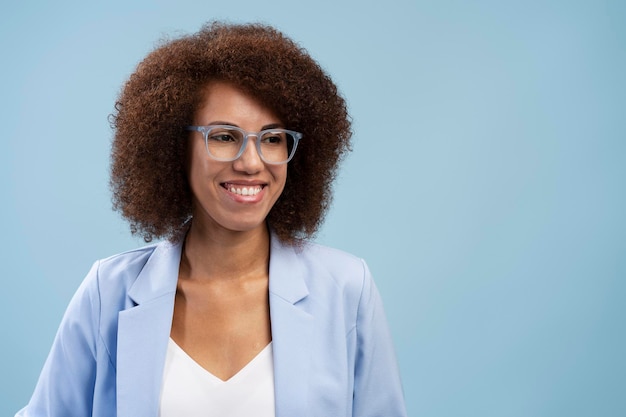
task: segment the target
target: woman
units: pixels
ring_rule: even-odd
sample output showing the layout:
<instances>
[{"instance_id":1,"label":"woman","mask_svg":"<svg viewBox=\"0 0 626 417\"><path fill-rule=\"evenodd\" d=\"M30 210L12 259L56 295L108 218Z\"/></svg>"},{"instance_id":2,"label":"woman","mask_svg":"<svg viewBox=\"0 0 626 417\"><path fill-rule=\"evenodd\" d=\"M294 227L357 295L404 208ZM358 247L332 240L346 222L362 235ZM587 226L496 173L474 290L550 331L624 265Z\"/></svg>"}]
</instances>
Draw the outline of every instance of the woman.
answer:
<instances>
[{"instance_id":1,"label":"woman","mask_svg":"<svg viewBox=\"0 0 626 417\"><path fill-rule=\"evenodd\" d=\"M380 299L364 261L345 253L308 242L318 228L330 199L330 187L340 159L349 148L350 124L345 105L334 84L308 54L276 30L262 25L229 25L213 23L195 34L164 44L146 57L125 85L113 116L112 184L115 206L130 221L132 232L166 241L99 261L93 267L69 305L29 405L18 416L300 416L405 416L404 406L396 362Z\"/></svg>"}]
</instances>

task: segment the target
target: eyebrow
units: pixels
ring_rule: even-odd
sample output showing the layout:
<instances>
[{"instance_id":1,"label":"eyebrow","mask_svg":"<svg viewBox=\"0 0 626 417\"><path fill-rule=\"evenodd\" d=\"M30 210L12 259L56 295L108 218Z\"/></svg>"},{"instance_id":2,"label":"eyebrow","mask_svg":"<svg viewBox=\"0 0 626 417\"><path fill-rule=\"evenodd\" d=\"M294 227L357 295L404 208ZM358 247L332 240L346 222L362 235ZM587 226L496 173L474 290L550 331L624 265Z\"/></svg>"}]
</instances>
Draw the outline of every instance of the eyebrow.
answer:
<instances>
[{"instance_id":1,"label":"eyebrow","mask_svg":"<svg viewBox=\"0 0 626 417\"><path fill-rule=\"evenodd\" d=\"M218 121L220 120L216 121L215 121L208 123L208 126L217 125L226 125L241 128L238 125L231 122L223 121ZM280 123L274 123L266 125L265 125L259 130L261 131L270 129L283 128L283 125Z\"/></svg>"}]
</instances>

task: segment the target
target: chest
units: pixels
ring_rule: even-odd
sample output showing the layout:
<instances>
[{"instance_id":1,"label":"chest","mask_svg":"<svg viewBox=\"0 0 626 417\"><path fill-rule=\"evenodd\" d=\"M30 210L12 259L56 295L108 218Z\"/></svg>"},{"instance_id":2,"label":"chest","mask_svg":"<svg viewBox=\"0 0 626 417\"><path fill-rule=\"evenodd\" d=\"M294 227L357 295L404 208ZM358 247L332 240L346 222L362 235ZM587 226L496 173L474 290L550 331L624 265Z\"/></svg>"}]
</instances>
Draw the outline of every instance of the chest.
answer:
<instances>
[{"instance_id":1,"label":"chest","mask_svg":"<svg viewBox=\"0 0 626 417\"><path fill-rule=\"evenodd\" d=\"M270 317L267 280L243 285L211 285L192 283L182 281L178 286L175 298L171 337L191 358L210 373L223 380L227 380L237 373L266 347L271 340Z\"/></svg>"}]
</instances>

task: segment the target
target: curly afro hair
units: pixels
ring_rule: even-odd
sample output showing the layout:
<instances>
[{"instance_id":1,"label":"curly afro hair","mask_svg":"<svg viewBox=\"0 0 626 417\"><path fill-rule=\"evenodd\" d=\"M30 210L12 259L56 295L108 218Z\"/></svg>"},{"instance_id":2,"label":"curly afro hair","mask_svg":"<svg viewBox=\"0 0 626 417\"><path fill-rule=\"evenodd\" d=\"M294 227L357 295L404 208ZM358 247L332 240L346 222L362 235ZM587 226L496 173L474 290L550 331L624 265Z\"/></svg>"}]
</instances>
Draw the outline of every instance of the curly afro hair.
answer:
<instances>
[{"instance_id":1,"label":"curly afro hair","mask_svg":"<svg viewBox=\"0 0 626 417\"><path fill-rule=\"evenodd\" d=\"M203 87L212 81L230 82L275 112L287 128L303 133L303 138L293 159L289 162L287 179L284 191L268 215L267 221L281 241L291 243L312 237L318 229L331 200L331 186L343 155L350 150L351 125L345 102L330 78L306 51L274 28L259 24L234 25L214 22L202 27L199 32L166 42L152 52L140 63L123 88L110 120L115 131L111 159L111 184L114 207L129 221L133 234L141 234L147 242L157 237L176 241L182 238L192 215L192 200L185 169L188 135L185 127L191 124L194 112L200 103Z\"/></svg>"}]
</instances>

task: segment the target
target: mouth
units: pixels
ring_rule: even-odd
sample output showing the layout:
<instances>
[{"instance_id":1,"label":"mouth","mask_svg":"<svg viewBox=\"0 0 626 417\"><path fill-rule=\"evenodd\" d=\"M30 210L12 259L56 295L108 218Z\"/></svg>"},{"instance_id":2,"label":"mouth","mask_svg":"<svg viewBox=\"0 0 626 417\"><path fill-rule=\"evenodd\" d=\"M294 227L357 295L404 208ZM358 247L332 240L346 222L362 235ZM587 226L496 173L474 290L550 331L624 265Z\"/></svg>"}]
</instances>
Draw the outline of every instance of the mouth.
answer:
<instances>
[{"instance_id":1,"label":"mouth","mask_svg":"<svg viewBox=\"0 0 626 417\"><path fill-rule=\"evenodd\" d=\"M237 195L246 196L254 196L260 193L266 185L257 185L245 186L228 183L222 183L221 185L229 192Z\"/></svg>"}]
</instances>

